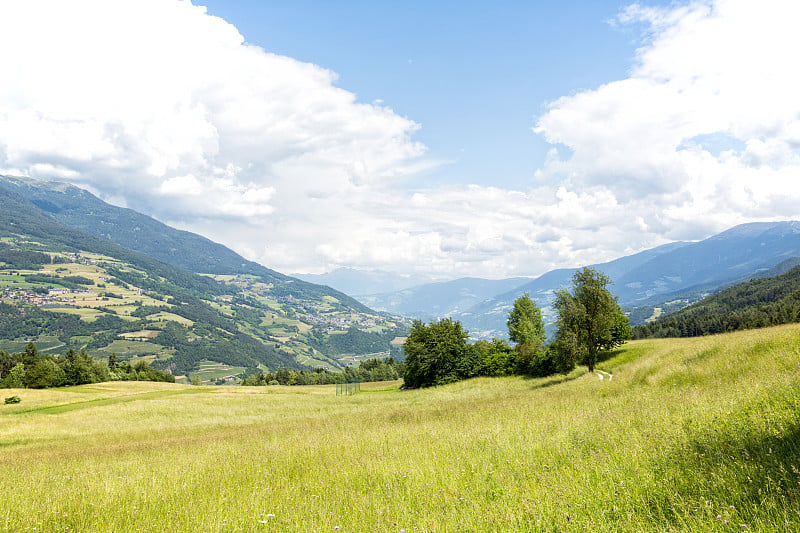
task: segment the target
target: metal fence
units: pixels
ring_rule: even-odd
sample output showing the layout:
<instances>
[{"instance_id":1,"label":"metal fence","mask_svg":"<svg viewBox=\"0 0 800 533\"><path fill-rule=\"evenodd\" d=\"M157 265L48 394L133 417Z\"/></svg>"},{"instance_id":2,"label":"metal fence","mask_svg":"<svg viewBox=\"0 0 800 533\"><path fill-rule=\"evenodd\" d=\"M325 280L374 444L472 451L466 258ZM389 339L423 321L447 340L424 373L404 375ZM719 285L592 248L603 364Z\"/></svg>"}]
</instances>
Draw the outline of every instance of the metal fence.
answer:
<instances>
[{"instance_id":1,"label":"metal fence","mask_svg":"<svg viewBox=\"0 0 800 533\"><path fill-rule=\"evenodd\" d=\"M337 396L346 395L351 395L355 394L360 391L360 380L353 380L345 382L336 383L336 392Z\"/></svg>"}]
</instances>

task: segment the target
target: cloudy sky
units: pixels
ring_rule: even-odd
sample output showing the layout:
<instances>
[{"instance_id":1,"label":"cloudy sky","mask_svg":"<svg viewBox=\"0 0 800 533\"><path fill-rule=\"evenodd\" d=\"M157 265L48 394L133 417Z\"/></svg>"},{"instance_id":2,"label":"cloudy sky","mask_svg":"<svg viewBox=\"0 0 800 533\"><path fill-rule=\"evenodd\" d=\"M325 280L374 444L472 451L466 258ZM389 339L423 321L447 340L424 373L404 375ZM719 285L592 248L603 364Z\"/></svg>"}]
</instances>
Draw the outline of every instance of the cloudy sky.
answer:
<instances>
[{"instance_id":1,"label":"cloudy sky","mask_svg":"<svg viewBox=\"0 0 800 533\"><path fill-rule=\"evenodd\" d=\"M0 5L0 173L70 181L115 204L133 208L172 225L208 236L267 266L288 273L320 273L344 266L450 278L535 276L553 268L601 262L675 240L701 239L741 222L800 218L800 72L796 67L800 38L800 1L738 0L627 3L615 1L400 2L341 1L1 0Z\"/></svg>"}]
</instances>

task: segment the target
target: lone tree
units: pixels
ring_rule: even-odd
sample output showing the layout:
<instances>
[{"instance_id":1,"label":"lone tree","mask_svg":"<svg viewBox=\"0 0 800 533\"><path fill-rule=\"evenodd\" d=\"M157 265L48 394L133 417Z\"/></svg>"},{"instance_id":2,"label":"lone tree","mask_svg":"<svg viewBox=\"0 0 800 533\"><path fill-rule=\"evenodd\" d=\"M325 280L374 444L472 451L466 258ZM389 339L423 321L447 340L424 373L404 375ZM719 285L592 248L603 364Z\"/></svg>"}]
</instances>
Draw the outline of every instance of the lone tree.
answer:
<instances>
[{"instance_id":1,"label":"lone tree","mask_svg":"<svg viewBox=\"0 0 800 533\"><path fill-rule=\"evenodd\" d=\"M587 267L574 273L572 281L573 289L571 293L563 289L556 291L554 306L558 314L557 331L554 347L558 355L560 371L567 372L577 364L586 364L592 373L600 354L624 343L631 335L627 317L623 314L615 298L606 288L611 282L605 274Z\"/></svg>"},{"instance_id":2,"label":"lone tree","mask_svg":"<svg viewBox=\"0 0 800 533\"><path fill-rule=\"evenodd\" d=\"M472 353L467 343L468 332L462 329L460 322L445 318L426 326L422 321L415 320L411 331L404 344L406 356L406 365L403 377L405 387L424 387L449 383L469 377L474 366L471 357Z\"/></svg>"}]
</instances>

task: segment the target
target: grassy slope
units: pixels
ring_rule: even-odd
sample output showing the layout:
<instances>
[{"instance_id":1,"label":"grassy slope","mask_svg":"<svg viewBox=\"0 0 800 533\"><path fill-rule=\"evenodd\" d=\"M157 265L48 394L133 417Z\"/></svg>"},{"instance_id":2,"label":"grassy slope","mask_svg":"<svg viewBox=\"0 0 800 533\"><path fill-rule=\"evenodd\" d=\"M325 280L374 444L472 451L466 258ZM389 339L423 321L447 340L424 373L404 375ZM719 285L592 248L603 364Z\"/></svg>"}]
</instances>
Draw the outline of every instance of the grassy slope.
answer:
<instances>
[{"instance_id":1,"label":"grassy slope","mask_svg":"<svg viewBox=\"0 0 800 533\"><path fill-rule=\"evenodd\" d=\"M614 374L613 381L578 372L568 377L534 381L520 378L478 379L431 390L399 391L395 387L337 398L332 387L207 388L159 384L107 384L48 391L8 391L24 398L20 405L0 405L0 489L0 528L16 531L36 527L40 530L331 531L338 525L341 531L527 531L800 531L800 340L800 324L712 337L632 342L599 367Z\"/></svg>"}]
</instances>

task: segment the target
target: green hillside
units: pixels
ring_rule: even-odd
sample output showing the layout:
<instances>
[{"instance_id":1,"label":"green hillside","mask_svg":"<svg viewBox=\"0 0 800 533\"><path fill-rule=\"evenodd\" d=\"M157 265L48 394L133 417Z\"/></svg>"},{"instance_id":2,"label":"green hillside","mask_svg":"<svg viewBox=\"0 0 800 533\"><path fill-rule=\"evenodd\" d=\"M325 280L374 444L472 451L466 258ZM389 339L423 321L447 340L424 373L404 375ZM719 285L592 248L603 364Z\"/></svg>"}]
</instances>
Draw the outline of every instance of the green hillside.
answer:
<instances>
[{"instance_id":1,"label":"green hillside","mask_svg":"<svg viewBox=\"0 0 800 533\"><path fill-rule=\"evenodd\" d=\"M204 361L213 361L252 372L262 369L317 367L339 368L342 349L331 349L330 337L356 329L361 333L352 346L352 354L365 353L363 347L369 345L370 353L378 351L361 337L377 339L387 355L391 349L388 341L404 331L405 325L399 320L370 310L333 290L283 276L279 278L265 273L200 275L64 225L35 206L0 179L0 350L13 351L29 340L74 349L86 348L91 354L103 358L115 352L122 359L145 358L155 366L181 376L198 370Z\"/></svg>"},{"instance_id":2,"label":"green hillside","mask_svg":"<svg viewBox=\"0 0 800 533\"><path fill-rule=\"evenodd\" d=\"M306 282L299 279L290 277L243 258L231 250L202 236L173 228L133 210L117 207L104 202L87 191L62 182L0 176L0 185L31 203L39 212L72 229L109 241L157 260L192 272L217 275L245 275L254 276L273 286L274 290L302 299L307 298L317 299L329 296L358 312L373 312L356 300L329 287Z\"/></svg>"},{"instance_id":3,"label":"green hillside","mask_svg":"<svg viewBox=\"0 0 800 533\"><path fill-rule=\"evenodd\" d=\"M568 376L539 379L479 378L432 389L400 391L397 383L363 384L361 394L337 397L334 386L284 387L197 387L157 384L99 384L59 390L11 390L22 402L0 407L0 490L6 496L0 510L0 527L12 531L262 531L566 531L663 532L737 531L786 532L800 529L800 324L714 336L631 342L598 366L604 378L580 370Z\"/></svg>"},{"instance_id":4,"label":"green hillside","mask_svg":"<svg viewBox=\"0 0 800 533\"><path fill-rule=\"evenodd\" d=\"M753 280L731 287L680 310L660 318L646 325L634 327L634 338L686 337L697 336L790 323L800 321L800 266L795 266L786 273L776 276Z\"/></svg>"}]
</instances>

